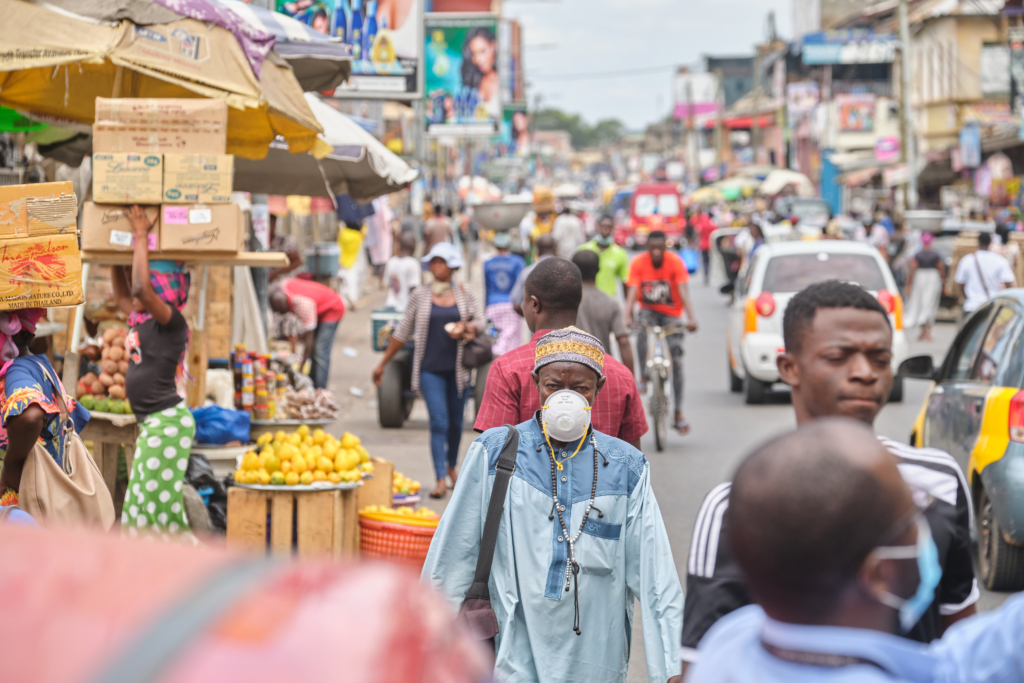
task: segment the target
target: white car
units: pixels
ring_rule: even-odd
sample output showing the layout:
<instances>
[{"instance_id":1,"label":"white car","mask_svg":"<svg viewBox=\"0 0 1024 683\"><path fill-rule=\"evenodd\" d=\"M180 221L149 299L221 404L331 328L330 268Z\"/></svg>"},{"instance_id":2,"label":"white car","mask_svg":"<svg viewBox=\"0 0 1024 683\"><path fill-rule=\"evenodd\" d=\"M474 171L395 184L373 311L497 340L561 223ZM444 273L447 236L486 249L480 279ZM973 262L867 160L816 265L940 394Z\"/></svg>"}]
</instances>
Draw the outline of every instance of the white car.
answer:
<instances>
[{"instance_id":1,"label":"white car","mask_svg":"<svg viewBox=\"0 0 1024 683\"><path fill-rule=\"evenodd\" d=\"M783 316L789 300L797 293L812 284L833 279L859 284L875 296L887 311L894 331L892 367L894 371L908 355L908 344L902 321L903 303L891 271L878 250L866 244L840 240L794 241L762 245L755 252L753 259L737 279L727 336L730 391L744 392L747 404L763 403L773 384L780 381L775 358L784 351L782 330ZM890 402L902 402L903 385L901 377L895 377Z\"/></svg>"}]
</instances>

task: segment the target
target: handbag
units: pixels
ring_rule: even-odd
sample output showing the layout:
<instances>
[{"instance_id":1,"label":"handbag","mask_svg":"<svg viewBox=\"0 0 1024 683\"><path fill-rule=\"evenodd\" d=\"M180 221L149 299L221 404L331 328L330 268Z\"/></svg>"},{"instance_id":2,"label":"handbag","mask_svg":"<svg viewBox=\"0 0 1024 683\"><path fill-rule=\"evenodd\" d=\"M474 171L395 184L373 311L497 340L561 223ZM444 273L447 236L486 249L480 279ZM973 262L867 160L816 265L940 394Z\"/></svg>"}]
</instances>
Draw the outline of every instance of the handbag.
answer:
<instances>
[{"instance_id":1,"label":"handbag","mask_svg":"<svg viewBox=\"0 0 1024 683\"><path fill-rule=\"evenodd\" d=\"M493 341L487 333L486 329L481 329L473 339L469 340L463 344L463 352L462 363L465 368L472 370L483 366L492 361L494 356L493 355L492 347ZM462 285L464 292L465 287Z\"/></svg>"},{"instance_id":2,"label":"handbag","mask_svg":"<svg viewBox=\"0 0 1024 683\"><path fill-rule=\"evenodd\" d=\"M494 639L499 629L496 615L491 604L488 586L497 537L510 477L514 472L519 440L518 430L513 425L505 425L509 433L496 464L496 475L488 507L473 581L459 610L458 620L467 626L471 636L480 641L487 641L494 649Z\"/></svg>"},{"instance_id":3,"label":"handbag","mask_svg":"<svg viewBox=\"0 0 1024 683\"><path fill-rule=\"evenodd\" d=\"M64 400L61 385L45 366L40 365L56 389L55 397L60 409L61 428L63 437L62 466L58 464L41 443L35 443L24 464L19 491L19 506L44 526L95 526L107 531L113 525L115 517L113 501L97 465L75 429Z\"/></svg>"}]
</instances>

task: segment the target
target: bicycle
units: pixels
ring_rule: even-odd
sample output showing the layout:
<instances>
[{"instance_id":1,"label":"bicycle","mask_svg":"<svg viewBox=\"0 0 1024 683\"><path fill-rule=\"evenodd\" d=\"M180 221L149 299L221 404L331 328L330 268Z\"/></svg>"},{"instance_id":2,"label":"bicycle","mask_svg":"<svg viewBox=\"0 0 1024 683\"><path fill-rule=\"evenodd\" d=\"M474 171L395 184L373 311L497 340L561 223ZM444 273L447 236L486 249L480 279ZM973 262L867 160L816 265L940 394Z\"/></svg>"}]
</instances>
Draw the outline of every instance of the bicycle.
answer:
<instances>
[{"instance_id":1,"label":"bicycle","mask_svg":"<svg viewBox=\"0 0 1024 683\"><path fill-rule=\"evenodd\" d=\"M637 325L637 331L652 336L655 343L648 345L650 357L646 362L647 373L651 391L648 403L648 411L653 421L656 451L663 452L666 441L666 420L671 411L666 390L666 382L671 382L672 370L672 359L667 347L666 338L670 335L686 332L684 323L674 323L666 327L656 326L649 327L641 325Z\"/></svg>"}]
</instances>

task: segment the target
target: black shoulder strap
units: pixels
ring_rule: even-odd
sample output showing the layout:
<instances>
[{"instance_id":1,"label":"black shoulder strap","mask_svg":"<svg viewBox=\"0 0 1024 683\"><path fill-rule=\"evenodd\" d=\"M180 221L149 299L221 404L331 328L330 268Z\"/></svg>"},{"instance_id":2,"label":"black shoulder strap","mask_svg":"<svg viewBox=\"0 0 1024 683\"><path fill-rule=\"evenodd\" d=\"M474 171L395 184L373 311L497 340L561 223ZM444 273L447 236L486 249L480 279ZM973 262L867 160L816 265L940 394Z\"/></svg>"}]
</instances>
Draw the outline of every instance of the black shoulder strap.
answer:
<instances>
[{"instance_id":1,"label":"black shoulder strap","mask_svg":"<svg viewBox=\"0 0 1024 683\"><path fill-rule=\"evenodd\" d=\"M518 430L513 425L506 425L509 433L496 464L496 476L490 499L481 540L477 564L473 583L466 595L466 599L475 598L489 599L488 585L497 538L509 481L515 469L519 438Z\"/></svg>"}]
</instances>

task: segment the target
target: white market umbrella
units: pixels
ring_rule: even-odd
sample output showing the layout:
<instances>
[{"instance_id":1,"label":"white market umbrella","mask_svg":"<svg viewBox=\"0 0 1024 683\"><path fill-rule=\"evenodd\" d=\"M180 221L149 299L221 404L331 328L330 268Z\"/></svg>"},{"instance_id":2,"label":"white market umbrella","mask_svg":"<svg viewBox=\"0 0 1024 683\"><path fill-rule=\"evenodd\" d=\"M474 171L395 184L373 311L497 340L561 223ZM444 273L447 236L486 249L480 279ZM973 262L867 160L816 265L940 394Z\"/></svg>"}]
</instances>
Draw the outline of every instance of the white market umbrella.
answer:
<instances>
[{"instance_id":1,"label":"white market umbrella","mask_svg":"<svg viewBox=\"0 0 1024 683\"><path fill-rule=\"evenodd\" d=\"M817 194L813 184L807 176L798 172L782 169L776 169L770 172L758 189L759 193L765 196L771 197L780 193L789 185L794 185L798 197L803 198L815 198Z\"/></svg>"},{"instance_id":2,"label":"white market umbrella","mask_svg":"<svg viewBox=\"0 0 1024 683\"><path fill-rule=\"evenodd\" d=\"M324 131L320 138L334 149L320 161L308 153L290 154L284 144L272 144L266 158L261 160L235 159L235 190L257 193L332 197L341 194L348 194L357 202L367 202L377 197L404 189L418 177L419 173L349 117L335 109L315 94L305 93L306 100Z\"/></svg>"}]
</instances>

